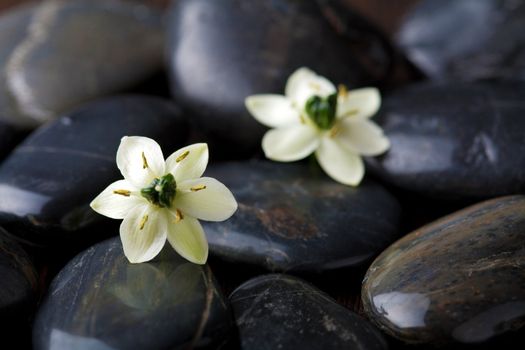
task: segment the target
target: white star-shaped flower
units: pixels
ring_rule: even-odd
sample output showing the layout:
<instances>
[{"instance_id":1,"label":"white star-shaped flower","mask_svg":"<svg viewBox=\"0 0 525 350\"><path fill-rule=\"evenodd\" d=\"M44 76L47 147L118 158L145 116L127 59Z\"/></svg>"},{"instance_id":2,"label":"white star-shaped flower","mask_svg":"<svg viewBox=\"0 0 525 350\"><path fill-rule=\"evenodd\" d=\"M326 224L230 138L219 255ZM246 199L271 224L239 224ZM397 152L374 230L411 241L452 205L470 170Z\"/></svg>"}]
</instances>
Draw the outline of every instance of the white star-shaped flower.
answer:
<instances>
[{"instance_id":1,"label":"white star-shaped flower","mask_svg":"<svg viewBox=\"0 0 525 350\"><path fill-rule=\"evenodd\" d=\"M266 157L275 161L288 162L303 159L314 152L320 165L329 176L340 183L356 186L360 183L364 175L364 166L361 156L373 156L382 154L390 147L390 143L380 127L369 119L378 111L381 101L379 91L375 88L364 88L348 91L342 86L338 90L331 82L306 68L300 68L289 77L285 90L285 95L266 94L247 96L245 103L248 110L259 122L274 129L268 131L264 136L262 144Z\"/></svg>"},{"instance_id":2,"label":"white star-shaped flower","mask_svg":"<svg viewBox=\"0 0 525 350\"><path fill-rule=\"evenodd\" d=\"M129 261L133 263L145 262L154 258L162 249L167 239L175 250L183 257L196 264L205 264L208 254L208 243L201 225L197 219L209 221L222 221L231 217L237 208L237 203L231 192L221 183L213 178L202 177L208 162L208 145L203 143L190 145L175 152L164 161L162 150L154 140L145 137L131 136L122 138L116 157L117 165L124 178L111 184L91 202L90 206L98 213L116 219L124 219L119 228L124 252Z\"/></svg>"}]
</instances>

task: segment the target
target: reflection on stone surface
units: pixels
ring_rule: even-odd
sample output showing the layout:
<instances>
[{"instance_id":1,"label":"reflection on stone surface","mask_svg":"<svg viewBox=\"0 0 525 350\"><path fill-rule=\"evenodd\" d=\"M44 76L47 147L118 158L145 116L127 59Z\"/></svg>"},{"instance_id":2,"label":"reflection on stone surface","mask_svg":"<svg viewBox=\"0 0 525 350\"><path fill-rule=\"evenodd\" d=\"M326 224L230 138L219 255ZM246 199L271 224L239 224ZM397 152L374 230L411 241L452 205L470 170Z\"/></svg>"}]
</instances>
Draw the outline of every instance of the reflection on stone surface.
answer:
<instances>
[{"instance_id":1,"label":"reflection on stone surface","mask_svg":"<svg viewBox=\"0 0 525 350\"><path fill-rule=\"evenodd\" d=\"M378 325L388 333L407 342L440 344L449 342L476 343L492 340L496 336L514 336L513 331L518 330L523 338L523 320L525 316L525 229L525 196L513 196L494 199L468 208L450 215L417 230L399 240L382 253L369 268L363 284L362 297L366 313Z\"/></svg>"},{"instance_id":2,"label":"reflection on stone surface","mask_svg":"<svg viewBox=\"0 0 525 350\"><path fill-rule=\"evenodd\" d=\"M357 349L378 350L387 348L386 342L381 335L370 323L351 311L338 304L323 292L296 277L274 274L254 278L243 284L234 291L230 297L239 331L241 350L306 349Z\"/></svg>"},{"instance_id":3,"label":"reflection on stone surface","mask_svg":"<svg viewBox=\"0 0 525 350\"><path fill-rule=\"evenodd\" d=\"M9 200L4 200L0 201L0 212L9 212L19 217L23 217L41 212L43 207L51 200L50 196L43 195L32 191L17 188L4 184L0 184L0 193L2 193L2 197Z\"/></svg>"},{"instance_id":4,"label":"reflection on stone surface","mask_svg":"<svg viewBox=\"0 0 525 350\"><path fill-rule=\"evenodd\" d=\"M158 141L165 151L170 153L183 146L187 137L187 125L178 108L171 102L157 98L133 95L109 98L92 103L39 129L30 135L0 166L0 199L0 223L12 233L37 244L48 244L58 236L72 238L71 232L85 229L105 219L90 209L88 203L108 185L121 177L116 165L115 156L121 137L128 135L138 135L151 137Z\"/></svg>"},{"instance_id":5,"label":"reflection on stone surface","mask_svg":"<svg viewBox=\"0 0 525 350\"><path fill-rule=\"evenodd\" d=\"M228 339L232 323L229 308L217 287L209 267L189 263L176 254L171 247L166 247L158 258L149 263L130 264L124 256L119 238L115 238L96 245L77 256L60 272L53 282L36 317L33 336L35 349L57 349L65 345L77 349L152 349L193 347L197 348L222 344Z\"/></svg>"},{"instance_id":6,"label":"reflection on stone surface","mask_svg":"<svg viewBox=\"0 0 525 350\"><path fill-rule=\"evenodd\" d=\"M196 289L199 281L203 274L202 269L197 265L189 263L185 263L176 267L174 271L167 270L172 266L161 265L162 270L151 264L128 264L126 267L126 272L121 281L113 283L107 286L110 293L117 297L120 302L137 311L146 313L163 308L163 303L172 298L178 303L182 303L188 299ZM179 283L175 289L174 283Z\"/></svg>"},{"instance_id":7,"label":"reflection on stone surface","mask_svg":"<svg viewBox=\"0 0 525 350\"><path fill-rule=\"evenodd\" d=\"M230 261L260 265L270 270L297 270L318 272L363 264L389 244L396 238L400 211L398 203L384 188L370 180L355 188L339 184L329 178L316 166L310 168L306 163L292 164L281 164L263 161L248 163L225 163L207 168L207 175L218 179L231 189L240 207L233 217L224 222L204 224L212 253Z\"/></svg>"},{"instance_id":8,"label":"reflection on stone surface","mask_svg":"<svg viewBox=\"0 0 525 350\"><path fill-rule=\"evenodd\" d=\"M385 180L401 188L429 196L459 199L470 198L483 198L500 195L520 193L525 191L525 147L523 132L525 128L525 118L521 118L525 111L525 83L494 83L490 84L448 83L423 83L400 89L384 99L377 121L383 128L391 143L391 148L384 156L366 159L371 170Z\"/></svg>"},{"instance_id":9,"label":"reflection on stone surface","mask_svg":"<svg viewBox=\"0 0 525 350\"><path fill-rule=\"evenodd\" d=\"M373 305L380 313L397 327L402 328L407 328L424 327L425 323L424 319L430 304L430 299L423 294L417 293L408 293L393 292L373 296Z\"/></svg>"},{"instance_id":10,"label":"reflection on stone surface","mask_svg":"<svg viewBox=\"0 0 525 350\"><path fill-rule=\"evenodd\" d=\"M72 349L111 350L118 350L115 348L109 346L103 342L97 339L89 338L75 335L67 333L57 329L53 329L51 334L50 341L50 350Z\"/></svg>"}]
</instances>

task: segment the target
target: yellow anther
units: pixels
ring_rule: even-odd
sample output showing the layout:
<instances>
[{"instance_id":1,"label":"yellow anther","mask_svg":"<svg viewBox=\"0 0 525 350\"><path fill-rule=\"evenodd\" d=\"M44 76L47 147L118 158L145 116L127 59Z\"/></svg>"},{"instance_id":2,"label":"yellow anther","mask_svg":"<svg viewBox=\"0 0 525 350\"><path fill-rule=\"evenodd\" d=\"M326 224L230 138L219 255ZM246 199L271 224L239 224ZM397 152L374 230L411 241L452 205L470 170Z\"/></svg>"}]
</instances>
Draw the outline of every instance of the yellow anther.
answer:
<instances>
[{"instance_id":1,"label":"yellow anther","mask_svg":"<svg viewBox=\"0 0 525 350\"><path fill-rule=\"evenodd\" d=\"M332 138L334 138L340 131L341 130L339 126L335 125L337 126L332 127L332 130L331 128L329 136Z\"/></svg>"},{"instance_id":2,"label":"yellow anther","mask_svg":"<svg viewBox=\"0 0 525 350\"><path fill-rule=\"evenodd\" d=\"M306 124L306 122L303 116L304 115L299 115L300 121L302 124Z\"/></svg>"},{"instance_id":3,"label":"yellow anther","mask_svg":"<svg viewBox=\"0 0 525 350\"><path fill-rule=\"evenodd\" d=\"M182 153L179 157L176 158L176 162L178 163L185 159L189 154L190 152L191 151L187 150L186 151Z\"/></svg>"},{"instance_id":4,"label":"yellow anther","mask_svg":"<svg viewBox=\"0 0 525 350\"><path fill-rule=\"evenodd\" d=\"M129 197L131 193L129 190L120 189L118 190L114 190L113 192L114 194L123 195L121 196Z\"/></svg>"},{"instance_id":5,"label":"yellow anther","mask_svg":"<svg viewBox=\"0 0 525 350\"><path fill-rule=\"evenodd\" d=\"M149 216L148 215L144 215L144 216L141 221L140 224L140 225L139 229L141 230L143 229L145 225L148 220Z\"/></svg>"},{"instance_id":6,"label":"yellow anther","mask_svg":"<svg viewBox=\"0 0 525 350\"><path fill-rule=\"evenodd\" d=\"M194 186L189 189L193 192L195 192L200 191L206 189L206 185L196 185L198 186Z\"/></svg>"},{"instance_id":7,"label":"yellow anther","mask_svg":"<svg viewBox=\"0 0 525 350\"><path fill-rule=\"evenodd\" d=\"M184 219L184 215L182 213L179 209L176 209L175 214L175 223L179 223L180 221Z\"/></svg>"},{"instance_id":8,"label":"yellow anther","mask_svg":"<svg viewBox=\"0 0 525 350\"><path fill-rule=\"evenodd\" d=\"M144 169L148 168L149 167L148 164L146 157L144 152L142 152L143 168Z\"/></svg>"},{"instance_id":9,"label":"yellow anther","mask_svg":"<svg viewBox=\"0 0 525 350\"><path fill-rule=\"evenodd\" d=\"M346 112L343 116L343 118L344 118L356 115L360 112L359 111L358 109L352 109L354 110L350 110Z\"/></svg>"},{"instance_id":10,"label":"yellow anther","mask_svg":"<svg viewBox=\"0 0 525 350\"><path fill-rule=\"evenodd\" d=\"M338 95L342 97L346 97L348 95L348 91L346 86L343 84L339 84L338 87Z\"/></svg>"}]
</instances>

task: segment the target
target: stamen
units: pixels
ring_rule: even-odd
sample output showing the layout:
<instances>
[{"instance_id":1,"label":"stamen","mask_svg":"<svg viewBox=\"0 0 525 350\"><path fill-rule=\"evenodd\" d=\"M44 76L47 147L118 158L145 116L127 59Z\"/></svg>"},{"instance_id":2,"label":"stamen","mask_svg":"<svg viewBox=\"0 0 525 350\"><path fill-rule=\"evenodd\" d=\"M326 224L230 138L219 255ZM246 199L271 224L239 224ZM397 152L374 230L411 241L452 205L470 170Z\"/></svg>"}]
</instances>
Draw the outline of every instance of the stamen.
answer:
<instances>
[{"instance_id":1,"label":"stamen","mask_svg":"<svg viewBox=\"0 0 525 350\"><path fill-rule=\"evenodd\" d=\"M343 115L343 118L348 117L355 115L359 113L359 110L358 109L355 109L351 110L347 112Z\"/></svg>"},{"instance_id":2,"label":"stamen","mask_svg":"<svg viewBox=\"0 0 525 350\"><path fill-rule=\"evenodd\" d=\"M129 190L120 189L118 190L114 190L113 192L114 194L123 195L121 196L129 197L131 193Z\"/></svg>"},{"instance_id":3,"label":"stamen","mask_svg":"<svg viewBox=\"0 0 525 350\"><path fill-rule=\"evenodd\" d=\"M333 127L330 131L329 137L333 138L340 132L341 128L337 125Z\"/></svg>"},{"instance_id":4,"label":"stamen","mask_svg":"<svg viewBox=\"0 0 525 350\"><path fill-rule=\"evenodd\" d=\"M339 96L344 97L346 97L348 95L348 91L346 86L343 84L339 84L338 87L338 92Z\"/></svg>"},{"instance_id":5,"label":"stamen","mask_svg":"<svg viewBox=\"0 0 525 350\"><path fill-rule=\"evenodd\" d=\"M145 225L148 220L149 216L148 215L144 215L144 216L141 221L140 224L140 225L139 229L142 230L143 230L143 229Z\"/></svg>"},{"instance_id":6,"label":"stamen","mask_svg":"<svg viewBox=\"0 0 525 350\"><path fill-rule=\"evenodd\" d=\"M184 219L184 216L181 211L177 208L175 212L175 223L179 223L180 221Z\"/></svg>"},{"instance_id":7,"label":"stamen","mask_svg":"<svg viewBox=\"0 0 525 350\"><path fill-rule=\"evenodd\" d=\"M148 168L149 166L144 152L142 152L143 168L144 169Z\"/></svg>"},{"instance_id":8,"label":"stamen","mask_svg":"<svg viewBox=\"0 0 525 350\"><path fill-rule=\"evenodd\" d=\"M301 115L299 115L300 121L302 124L306 124L306 122L303 116Z\"/></svg>"},{"instance_id":9,"label":"stamen","mask_svg":"<svg viewBox=\"0 0 525 350\"><path fill-rule=\"evenodd\" d=\"M206 189L206 185L196 185L198 186L194 186L189 189L193 192L195 192Z\"/></svg>"},{"instance_id":10,"label":"stamen","mask_svg":"<svg viewBox=\"0 0 525 350\"><path fill-rule=\"evenodd\" d=\"M182 153L179 157L176 158L176 162L178 163L182 161L189 155L190 151L188 150L186 150L186 151Z\"/></svg>"}]
</instances>

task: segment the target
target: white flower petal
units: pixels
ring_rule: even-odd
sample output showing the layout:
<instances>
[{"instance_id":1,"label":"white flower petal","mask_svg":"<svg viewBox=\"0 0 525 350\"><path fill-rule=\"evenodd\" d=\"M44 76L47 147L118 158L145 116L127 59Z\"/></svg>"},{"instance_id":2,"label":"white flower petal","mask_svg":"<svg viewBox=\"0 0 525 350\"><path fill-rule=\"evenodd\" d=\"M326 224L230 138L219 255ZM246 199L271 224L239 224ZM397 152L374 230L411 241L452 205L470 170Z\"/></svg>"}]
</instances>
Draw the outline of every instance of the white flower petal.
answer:
<instances>
[{"instance_id":1,"label":"white flower petal","mask_svg":"<svg viewBox=\"0 0 525 350\"><path fill-rule=\"evenodd\" d=\"M285 90L286 97L293 102L295 107L301 111L303 110L308 99L316 94L321 97L325 97L336 92L335 86L327 79L318 75L308 68L303 67L295 71L288 79Z\"/></svg>"},{"instance_id":2,"label":"white flower petal","mask_svg":"<svg viewBox=\"0 0 525 350\"><path fill-rule=\"evenodd\" d=\"M356 118L367 118L371 117L377 113L381 104L381 98L379 90L375 88L362 88L349 91L343 96L338 97L337 114L339 118L350 116Z\"/></svg>"},{"instance_id":3,"label":"white flower petal","mask_svg":"<svg viewBox=\"0 0 525 350\"><path fill-rule=\"evenodd\" d=\"M125 255L131 263L139 263L148 261L154 258L162 249L166 240L167 232L167 211L156 209L148 204L133 208L124 219L120 226L120 235L122 242Z\"/></svg>"},{"instance_id":4,"label":"white flower petal","mask_svg":"<svg viewBox=\"0 0 525 350\"><path fill-rule=\"evenodd\" d=\"M187 216L177 222L175 217L172 215L168 229L168 234L167 239L179 255L191 262L197 264L205 264L208 256L208 243L204 232L200 224L197 219Z\"/></svg>"},{"instance_id":5,"label":"white flower petal","mask_svg":"<svg viewBox=\"0 0 525 350\"><path fill-rule=\"evenodd\" d=\"M257 121L269 127L280 127L291 124L300 122L300 116L298 110L293 107L290 100L281 95L263 94L259 95L248 96L245 100L245 105L248 110Z\"/></svg>"},{"instance_id":6,"label":"white flower petal","mask_svg":"<svg viewBox=\"0 0 525 350\"><path fill-rule=\"evenodd\" d=\"M302 67L293 72L288 79L285 88L285 95L290 101L295 101L301 88L305 81L316 75L315 73L306 67Z\"/></svg>"},{"instance_id":7,"label":"white flower petal","mask_svg":"<svg viewBox=\"0 0 525 350\"><path fill-rule=\"evenodd\" d=\"M299 160L304 158L311 154L319 146L319 133L313 126L306 124L299 124L292 126L270 130L264 135L262 142L262 147L267 158L277 161L287 162Z\"/></svg>"},{"instance_id":8,"label":"white flower petal","mask_svg":"<svg viewBox=\"0 0 525 350\"><path fill-rule=\"evenodd\" d=\"M335 140L328 136L322 138L321 143L316 153L316 157L320 165L323 169L330 177L339 182L348 185L357 186L361 181L364 175L364 165L360 156L350 151L343 147Z\"/></svg>"},{"instance_id":9,"label":"white flower petal","mask_svg":"<svg viewBox=\"0 0 525 350\"><path fill-rule=\"evenodd\" d=\"M202 176L208 164L209 154L208 145L205 143L196 143L180 149L172 154L166 161L166 171L173 174L177 183L184 180L198 178Z\"/></svg>"},{"instance_id":10,"label":"white flower petal","mask_svg":"<svg viewBox=\"0 0 525 350\"><path fill-rule=\"evenodd\" d=\"M360 119L346 118L340 121L339 128L336 138L341 144L356 153L367 156L374 156L382 154L389 149L390 143L388 139L384 134L381 128L373 122L367 119Z\"/></svg>"},{"instance_id":11,"label":"white flower petal","mask_svg":"<svg viewBox=\"0 0 525 350\"><path fill-rule=\"evenodd\" d=\"M222 221L227 219L233 215L237 208L237 202L228 188L223 184L215 179L207 177L196 179L188 180L178 184L177 193L173 207L180 210L184 215L188 215L200 219L208 221Z\"/></svg>"},{"instance_id":12,"label":"white flower petal","mask_svg":"<svg viewBox=\"0 0 525 350\"><path fill-rule=\"evenodd\" d=\"M164 176L164 160L161 148L155 141L147 137L133 136L129 137L125 135L122 139L117 152L117 165L125 179L131 182L135 187L140 188L147 186L156 177Z\"/></svg>"},{"instance_id":13,"label":"white flower petal","mask_svg":"<svg viewBox=\"0 0 525 350\"><path fill-rule=\"evenodd\" d=\"M146 203L144 199L133 185L128 180L120 180L111 184L96 197L90 204L91 208L98 213L114 219L122 219L126 217L129 211L135 207Z\"/></svg>"}]
</instances>

